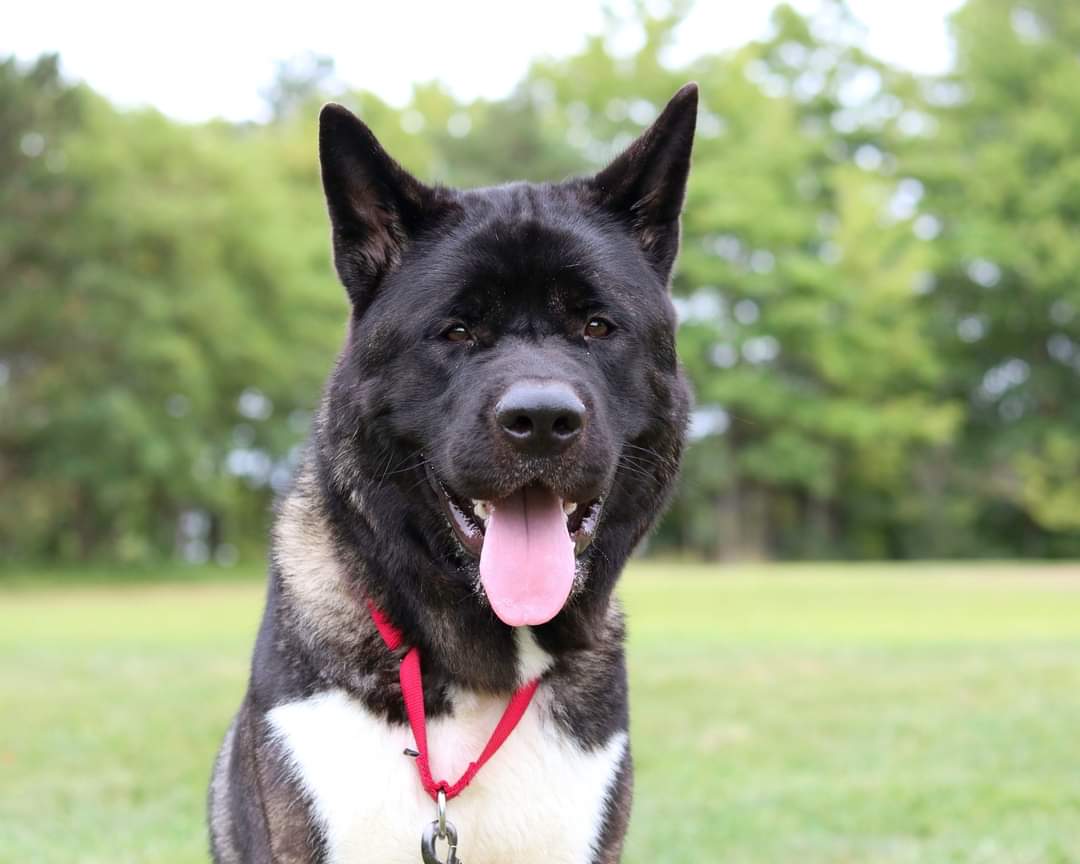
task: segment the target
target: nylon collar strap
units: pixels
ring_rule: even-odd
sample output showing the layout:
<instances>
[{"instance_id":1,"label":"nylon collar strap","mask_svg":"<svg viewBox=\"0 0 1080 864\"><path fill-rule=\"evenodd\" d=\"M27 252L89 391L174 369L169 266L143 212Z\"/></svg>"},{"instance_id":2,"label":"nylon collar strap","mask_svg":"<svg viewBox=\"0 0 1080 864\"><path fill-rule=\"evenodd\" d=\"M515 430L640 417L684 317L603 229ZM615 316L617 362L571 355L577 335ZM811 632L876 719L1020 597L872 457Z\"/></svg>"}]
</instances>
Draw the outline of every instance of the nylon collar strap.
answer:
<instances>
[{"instance_id":1,"label":"nylon collar strap","mask_svg":"<svg viewBox=\"0 0 1080 864\"><path fill-rule=\"evenodd\" d=\"M462 776L453 785L444 780L435 781L431 774L426 732L426 723L423 688L419 649L413 645L406 651L399 668L399 677L407 718L413 734L418 755L415 759L421 784L431 799L436 800L441 790L448 801L458 795L469 785L486 762L496 753L518 724L528 707L539 684L539 678L529 681L514 692L504 712L479 757L470 764ZM367 605L373 621L386 647L392 652L404 645L404 636L369 599Z\"/></svg>"}]
</instances>

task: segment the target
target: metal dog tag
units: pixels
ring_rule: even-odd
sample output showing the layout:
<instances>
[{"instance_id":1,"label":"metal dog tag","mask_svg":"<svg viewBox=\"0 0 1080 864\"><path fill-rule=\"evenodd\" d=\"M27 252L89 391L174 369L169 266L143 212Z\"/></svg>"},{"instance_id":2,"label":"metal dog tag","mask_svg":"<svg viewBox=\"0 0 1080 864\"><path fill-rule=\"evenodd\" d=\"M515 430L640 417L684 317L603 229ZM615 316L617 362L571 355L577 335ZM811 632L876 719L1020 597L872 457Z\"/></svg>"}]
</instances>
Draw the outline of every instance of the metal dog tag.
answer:
<instances>
[{"instance_id":1,"label":"metal dog tag","mask_svg":"<svg viewBox=\"0 0 1080 864\"><path fill-rule=\"evenodd\" d=\"M457 856L457 850L458 838L456 829L451 822L444 820L442 826L444 830L440 833L440 820L434 820L424 831L421 842L421 851L423 864L464 864ZM436 838L446 839L449 847L445 861L439 859L436 849Z\"/></svg>"}]
</instances>

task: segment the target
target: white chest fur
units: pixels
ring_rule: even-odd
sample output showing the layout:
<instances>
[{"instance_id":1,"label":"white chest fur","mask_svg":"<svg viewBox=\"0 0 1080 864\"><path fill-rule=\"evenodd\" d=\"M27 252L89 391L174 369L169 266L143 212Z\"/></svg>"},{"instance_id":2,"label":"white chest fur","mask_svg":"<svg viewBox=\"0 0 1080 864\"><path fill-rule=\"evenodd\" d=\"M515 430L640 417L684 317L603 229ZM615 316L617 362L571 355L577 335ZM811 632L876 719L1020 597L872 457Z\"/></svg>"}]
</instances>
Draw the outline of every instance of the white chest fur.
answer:
<instances>
[{"instance_id":1,"label":"white chest fur","mask_svg":"<svg viewBox=\"0 0 1080 864\"><path fill-rule=\"evenodd\" d=\"M448 804L448 816L459 832L459 857L467 864L589 864L603 819L605 802L628 744L625 734L615 735L602 749L582 750L550 717L543 685L514 732L463 793ZM421 832L434 818L434 804L419 785L415 767L402 750L414 744L408 727L393 726L376 717L342 691L326 691L307 699L275 707L267 720L291 757L296 775L312 799L328 840L328 864L417 864ZM505 700L455 692L453 717L428 720L428 739L433 777L454 782L480 753L505 708Z\"/></svg>"}]
</instances>

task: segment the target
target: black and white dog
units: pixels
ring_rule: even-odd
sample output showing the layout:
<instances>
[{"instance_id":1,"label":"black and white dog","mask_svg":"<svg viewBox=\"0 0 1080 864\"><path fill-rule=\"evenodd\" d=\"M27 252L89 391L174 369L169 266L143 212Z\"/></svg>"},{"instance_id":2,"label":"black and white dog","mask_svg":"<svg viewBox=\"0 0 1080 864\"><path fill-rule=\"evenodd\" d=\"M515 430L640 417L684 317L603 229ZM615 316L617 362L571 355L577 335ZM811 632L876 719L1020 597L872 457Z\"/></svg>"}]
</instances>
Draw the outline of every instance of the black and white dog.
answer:
<instances>
[{"instance_id":1,"label":"black and white dog","mask_svg":"<svg viewBox=\"0 0 1080 864\"><path fill-rule=\"evenodd\" d=\"M651 127L599 175L551 184L518 183L469 191L426 186L403 170L351 112L331 103L320 114L319 148L336 268L353 306L345 344L329 380L302 467L276 515L265 613L256 643L249 688L218 755L208 799L215 862L326 862L330 864L412 864L420 859L420 838L435 818L437 794L421 782L417 763L425 761L434 780L456 781L480 755L515 691L539 681L514 731L446 808L459 837L456 853L466 864L584 864L619 861L630 809L631 779L623 621L612 589L629 555L660 514L678 472L690 397L675 354L675 316L667 288L677 248L697 110L697 86L686 85ZM403 699L402 656L412 647L421 662L426 749L409 724ZM405 644L392 650L375 620L398 633Z\"/></svg>"}]
</instances>

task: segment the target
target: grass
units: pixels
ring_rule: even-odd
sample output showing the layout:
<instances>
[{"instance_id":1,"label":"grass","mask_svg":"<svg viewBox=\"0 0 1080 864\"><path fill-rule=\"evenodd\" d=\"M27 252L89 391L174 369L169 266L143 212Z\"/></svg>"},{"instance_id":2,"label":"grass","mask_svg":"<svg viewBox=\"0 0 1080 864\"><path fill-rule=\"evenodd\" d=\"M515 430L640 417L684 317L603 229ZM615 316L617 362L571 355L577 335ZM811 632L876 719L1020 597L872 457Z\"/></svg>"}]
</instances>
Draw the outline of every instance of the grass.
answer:
<instances>
[{"instance_id":1,"label":"grass","mask_svg":"<svg viewBox=\"0 0 1080 864\"><path fill-rule=\"evenodd\" d=\"M1080 862L1080 566L820 566L725 568L639 564L626 577L621 590L630 616L636 797L626 863L665 862ZM258 580L219 581L203 571L188 581L35 587L29 573L0 592L0 863L175 864L206 861L202 803L212 755L242 691L263 592Z\"/></svg>"}]
</instances>

